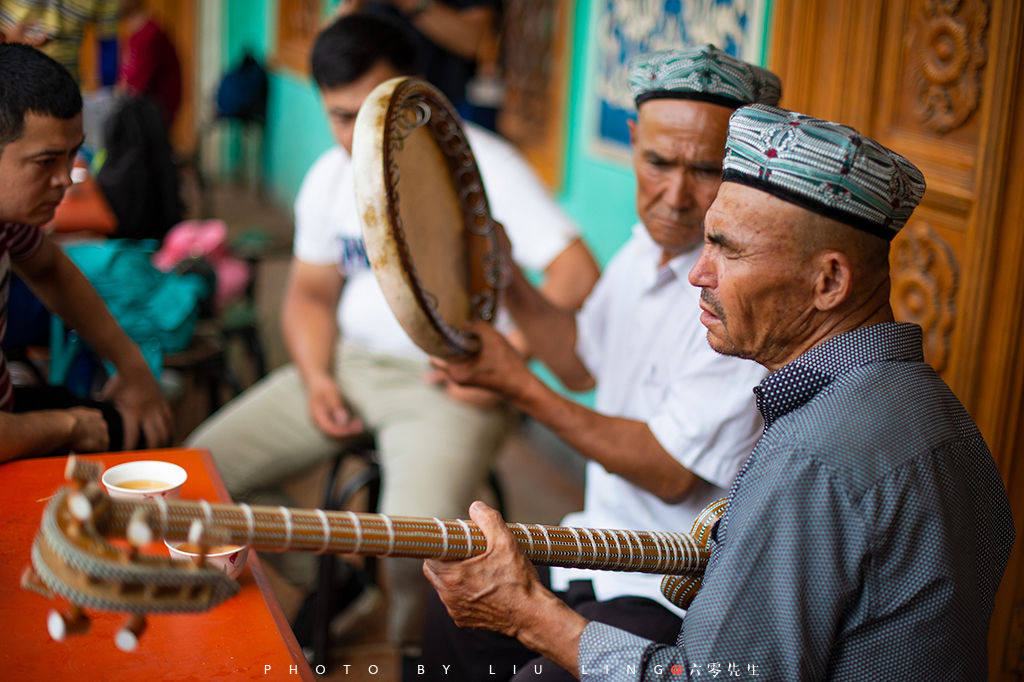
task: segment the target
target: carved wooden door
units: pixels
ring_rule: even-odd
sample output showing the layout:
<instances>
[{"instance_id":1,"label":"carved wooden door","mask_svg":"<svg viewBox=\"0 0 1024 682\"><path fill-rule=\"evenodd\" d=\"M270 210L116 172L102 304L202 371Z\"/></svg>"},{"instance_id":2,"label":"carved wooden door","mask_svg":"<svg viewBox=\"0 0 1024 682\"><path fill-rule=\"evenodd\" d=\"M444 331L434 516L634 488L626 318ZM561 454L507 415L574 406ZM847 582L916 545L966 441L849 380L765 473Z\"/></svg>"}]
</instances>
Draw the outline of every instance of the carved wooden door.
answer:
<instances>
[{"instance_id":1,"label":"carved wooden door","mask_svg":"<svg viewBox=\"0 0 1024 682\"><path fill-rule=\"evenodd\" d=\"M1024 513L1024 207L1024 76L1022 3L1018 0L776 0L770 66L783 79L783 106L848 124L896 149L922 168L929 186L920 207L892 247L893 284L892 303L898 317L923 325L927 359L949 383L976 420L992 450L1010 494L1018 538L996 601L989 641L990 680L1024 680L1024 542L1021 538Z\"/></svg>"}]
</instances>

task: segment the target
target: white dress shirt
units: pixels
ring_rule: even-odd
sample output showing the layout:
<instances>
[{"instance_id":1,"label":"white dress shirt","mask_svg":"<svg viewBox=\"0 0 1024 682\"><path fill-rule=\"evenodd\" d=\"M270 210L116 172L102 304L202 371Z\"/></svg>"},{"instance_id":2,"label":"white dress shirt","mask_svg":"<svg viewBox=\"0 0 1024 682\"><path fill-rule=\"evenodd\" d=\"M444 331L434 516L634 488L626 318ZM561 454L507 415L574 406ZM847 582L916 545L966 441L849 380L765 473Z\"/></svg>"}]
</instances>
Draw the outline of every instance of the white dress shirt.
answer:
<instances>
[{"instance_id":1,"label":"white dress shirt","mask_svg":"<svg viewBox=\"0 0 1024 682\"><path fill-rule=\"evenodd\" d=\"M597 382L595 409L603 414L644 421L663 448L700 479L682 503L670 505L590 460L586 465L585 510L566 516L562 525L586 527L689 532L693 520L708 503L727 495L729 487L763 427L751 390L765 377L766 370L752 361L720 355L709 347L704 326L699 322L699 290L688 283L687 274L699 256L700 246L676 257L659 269L662 250L649 236L642 224L637 224L629 241L616 253L577 317L577 352ZM570 580L591 579L599 601L629 595L649 597L681 613L660 594L660 575L557 568L552 569L552 588L564 590Z\"/></svg>"}]
</instances>

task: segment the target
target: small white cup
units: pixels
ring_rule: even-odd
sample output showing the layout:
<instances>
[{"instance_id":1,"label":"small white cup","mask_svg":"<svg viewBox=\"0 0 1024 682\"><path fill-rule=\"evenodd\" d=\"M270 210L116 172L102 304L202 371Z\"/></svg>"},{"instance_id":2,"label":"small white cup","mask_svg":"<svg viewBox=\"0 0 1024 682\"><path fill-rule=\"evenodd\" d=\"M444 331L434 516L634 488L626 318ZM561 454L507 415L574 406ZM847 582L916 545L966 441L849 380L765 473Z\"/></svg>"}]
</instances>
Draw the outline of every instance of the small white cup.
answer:
<instances>
[{"instance_id":1,"label":"small white cup","mask_svg":"<svg viewBox=\"0 0 1024 682\"><path fill-rule=\"evenodd\" d=\"M224 572L231 578L237 578L245 567L249 548L244 546L232 546L224 551L207 553L205 562ZM170 541L164 540L172 559L180 561L190 560L199 557L198 553L186 551L180 547L187 543L176 541Z\"/></svg>"},{"instance_id":2,"label":"small white cup","mask_svg":"<svg viewBox=\"0 0 1024 682\"><path fill-rule=\"evenodd\" d=\"M181 488L187 478L187 472L182 467L169 462L148 460L128 462L109 468L103 473L101 480L111 498L132 499L161 497L172 499L180 498Z\"/></svg>"}]
</instances>

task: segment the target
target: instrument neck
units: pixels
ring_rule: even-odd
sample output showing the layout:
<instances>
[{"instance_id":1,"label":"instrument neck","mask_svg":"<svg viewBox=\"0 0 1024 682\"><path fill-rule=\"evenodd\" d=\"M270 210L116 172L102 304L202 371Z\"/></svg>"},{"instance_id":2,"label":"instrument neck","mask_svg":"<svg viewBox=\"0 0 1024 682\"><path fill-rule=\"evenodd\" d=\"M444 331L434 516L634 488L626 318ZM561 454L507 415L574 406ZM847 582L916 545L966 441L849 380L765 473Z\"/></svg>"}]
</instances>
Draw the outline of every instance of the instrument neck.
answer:
<instances>
[{"instance_id":1,"label":"instrument neck","mask_svg":"<svg viewBox=\"0 0 1024 682\"><path fill-rule=\"evenodd\" d=\"M466 559L486 551L486 537L476 524L467 520L389 516L380 514L264 506L213 504L203 501L166 500L157 498L138 501L112 499L99 531L108 535L123 536L135 511L142 509L155 536L168 540L186 540L194 520L226 533L229 543L272 552L296 551L419 558ZM508 527L528 559L538 564L570 567L680 575L703 572L709 555L689 534L681 533L576 528L511 522Z\"/></svg>"}]
</instances>

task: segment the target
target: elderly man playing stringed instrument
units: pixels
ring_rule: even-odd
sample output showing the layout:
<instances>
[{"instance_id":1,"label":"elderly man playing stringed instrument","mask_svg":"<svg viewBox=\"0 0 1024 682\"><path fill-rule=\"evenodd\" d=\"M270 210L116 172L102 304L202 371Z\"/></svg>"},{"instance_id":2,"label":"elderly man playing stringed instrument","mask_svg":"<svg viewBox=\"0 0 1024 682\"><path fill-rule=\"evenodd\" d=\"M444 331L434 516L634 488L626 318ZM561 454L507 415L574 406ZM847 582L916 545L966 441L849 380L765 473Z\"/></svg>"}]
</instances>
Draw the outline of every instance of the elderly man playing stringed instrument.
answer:
<instances>
[{"instance_id":1,"label":"elderly man playing stringed instrument","mask_svg":"<svg viewBox=\"0 0 1024 682\"><path fill-rule=\"evenodd\" d=\"M708 45L648 55L634 63L629 81L639 112L630 127L640 222L611 261L578 316L558 310L544 302L518 271L506 293L506 305L535 353L574 391L597 386L594 411L555 393L533 376L512 349L489 328L476 327L484 346L479 356L467 362L442 365L453 380L487 387L505 394L514 405L543 422L587 459L584 510L562 519L565 526L685 531L708 503L723 497L763 426L748 388L762 379L765 371L753 362L719 355L707 346L703 328L693 313L698 304L697 292L685 280L701 249L704 215L719 188L728 119L734 109L751 102L777 102L781 87L775 75ZM581 612L658 641L674 642L683 612L660 593L660 576L553 567L550 584ZM512 641L456 629L435 602L424 636L424 666L450 665L453 679L478 680L492 669L507 677L517 665L533 680L533 654ZM569 675L548 661L538 661L545 679L564 679Z\"/></svg>"},{"instance_id":2,"label":"elderly man playing stringed instrument","mask_svg":"<svg viewBox=\"0 0 1024 682\"><path fill-rule=\"evenodd\" d=\"M924 195L923 174L906 159L848 127L769 106L740 108L731 118L721 189L706 216L703 252L688 274L700 293L700 318L711 347L722 353L756 360L772 372L754 391L766 428L731 488L724 514L713 529L710 562L674 646L657 643L576 614L543 588L501 524L499 515L476 502L470 513L489 538L486 555L458 563L429 560L424 569L458 623L510 634L586 680L656 680L722 676L782 680L929 679L986 680L986 637L996 591L1012 547L1014 530L1005 490L987 446L963 406L923 358L921 328L895 322L889 300L888 246Z\"/></svg>"}]
</instances>

